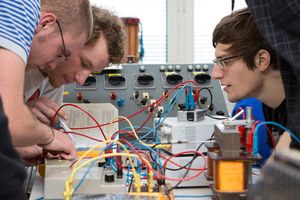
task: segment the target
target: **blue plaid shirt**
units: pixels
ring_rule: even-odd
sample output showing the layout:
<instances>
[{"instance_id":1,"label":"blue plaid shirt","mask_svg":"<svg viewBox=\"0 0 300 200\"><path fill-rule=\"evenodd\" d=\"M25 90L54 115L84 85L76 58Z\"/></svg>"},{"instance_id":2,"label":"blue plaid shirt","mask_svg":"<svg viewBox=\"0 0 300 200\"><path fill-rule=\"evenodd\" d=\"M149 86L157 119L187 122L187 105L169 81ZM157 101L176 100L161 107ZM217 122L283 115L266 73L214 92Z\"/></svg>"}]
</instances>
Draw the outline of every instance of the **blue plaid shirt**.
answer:
<instances>
[{"instance_id":1,"label":"blue plaid shirt","mask_svg":"<svg viewBox=\"0 0 300 200\"><path fill-rule=\"evenodd\" d=\"M286 94L286 98L288 121L286 125L299 139L300 137L300 0L246 0L247 4L253 15L260 30L269 43L278 54L278 59ZM300 149L300 145L294 139L292 142L291 147Z\"/></svg>"}]
</instances>

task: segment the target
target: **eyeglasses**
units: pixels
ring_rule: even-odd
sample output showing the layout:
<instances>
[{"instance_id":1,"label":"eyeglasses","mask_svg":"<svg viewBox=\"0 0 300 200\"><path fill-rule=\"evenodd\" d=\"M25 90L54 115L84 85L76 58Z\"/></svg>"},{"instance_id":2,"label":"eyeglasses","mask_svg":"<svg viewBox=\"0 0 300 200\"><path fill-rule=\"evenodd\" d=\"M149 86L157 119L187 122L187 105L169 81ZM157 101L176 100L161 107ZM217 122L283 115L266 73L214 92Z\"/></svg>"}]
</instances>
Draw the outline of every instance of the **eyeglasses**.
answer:
<instances>
[{"instance_id":1,"label":"eyeglasses","mask_svg":"<svg viewBox=\"0 0 300 200\"><path fill-rule=\"evenodd\" d=\"M218 64L223 71L226 67L226 66L230 60L243 56L244 55L235 55L237 56L233 56L222 58L217 58L213 60L213 61L214 64Z\"/></svg>"},{"instance_id":2,"label":"eyeglasses","mask_svg":"<svg viewBox=\"0 0 300 200\"><path fill-rule=\"evenodd\" d=\"M62 30L60 24L58 20L56 20L56 22L58 26L61 36L63 49L62 50L61 55L58 55L56 59L58 59L62 61L64 61L68 60L68 59L70 56L70 52L67 51L66 48L65 44Z\"/></svg>"}]
</instances>

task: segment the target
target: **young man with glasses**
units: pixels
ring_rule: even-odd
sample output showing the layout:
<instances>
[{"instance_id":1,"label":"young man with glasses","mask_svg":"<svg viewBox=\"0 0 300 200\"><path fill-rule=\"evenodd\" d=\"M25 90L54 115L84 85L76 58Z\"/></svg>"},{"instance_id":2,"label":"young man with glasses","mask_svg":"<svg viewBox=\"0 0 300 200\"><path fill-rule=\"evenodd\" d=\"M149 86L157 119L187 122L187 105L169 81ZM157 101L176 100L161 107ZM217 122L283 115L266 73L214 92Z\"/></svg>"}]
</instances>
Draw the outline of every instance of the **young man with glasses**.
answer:
<instances>
[{"instance_id":1,"label":"young man with glasses","mask_svg":"<svg viewBox=\"0 0 300 200\"><path fill-rule=\"evenodd\" d=\"M92 9L94 24L91 38L82 50L74 52L76 59L71 59L65 62L60 62L56 68L44 77L39 71L33 70L26 71L24 93L25 99L32 112L39 120L46 124L50 124L52 117L62 104L63 98L63 85L71 82L75 82L81 85L85 82L86 78L93 72L99 72L110 64L119 64L121 63L125 53L126 37L122 21L116 15L105 9L96 7L92 7ZM24 160L28 162L27 164L33 164L37 162L36 158L40 158L41 148L35 145L30 147L22 148L17 148ZM62 109L58 114L65 119L65 114Z\"/></svg>"},{"instance_id":2,"label":"young man with glasses","mask_svg":"<svg viewBox=\"0 0 300 200\"><path fill-rule=\"evenodd\" d=\"M24 102L23 95L24 79L25 71L31 69L47 72L54 69L58 63L63 59L72 58L72 52L82 47L89 40L92 28L92 20L90 4L88 0L40 0L27 1L23 0L14 0L8 1L0 0L0 12L1 16L0 29L0 56L1 60L0 87L0 92L5 112L8 118L9 128L12 137L12 141L15 147L38 144L44 149L58 152L60 156L66 159L73 159L75 156L75 150L70 140L65 134L50 127L40 122L32 114Z\"/></svg>"},{"instance_id":3,"label":"young man with glasses","mask_svg":"<svg viewBox=\"0 0 300 200\"><path fill-rule=\"evenodd\" d=\"M251 13L248 9L242 9L231 14L223 18L215 28L213 35L213 45L215 48L215 54L214 67L212 73L213 79L219 80L227 93L230 102L236 102L246 98L253 97L259 99L263 104L263 110L266 121L273 121L285 125L287 121L286 107L285 102L285 93L279 67L277 63L276 56L274 52L259 32ZM273 134L281 138L276 147L286 146L290 139L289 135L275 126L270 128ZM272 145L271 139L268 135L268 144Z\"/></svg>"}]
</instances>

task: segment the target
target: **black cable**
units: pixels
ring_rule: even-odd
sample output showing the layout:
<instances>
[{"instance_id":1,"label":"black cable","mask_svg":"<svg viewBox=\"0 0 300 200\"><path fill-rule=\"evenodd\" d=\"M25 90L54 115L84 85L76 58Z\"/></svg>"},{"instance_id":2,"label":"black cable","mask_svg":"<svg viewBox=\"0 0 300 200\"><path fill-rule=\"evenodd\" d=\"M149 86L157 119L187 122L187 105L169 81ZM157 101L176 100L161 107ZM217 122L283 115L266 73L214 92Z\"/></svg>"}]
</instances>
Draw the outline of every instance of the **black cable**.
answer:
<instances>
[{"instance_id":1,"label":"black cable","mask_svg":"<svg viewBox=\"0 0 300 200\"><path fill-rule=\"evenodd\" d=\"M166 167L165 169L171 171L178 171L187 167L190 163L191 162L193 162L193 159L190 160L190 161L183 166L182 166L178 168L177 168L173 169L175 168L170 168ZM156 165L157 166L159 166L159 164L155 159L152 154L152 152L150 152L150 156L153 161ZM170 153L169 152L169 156L171 156L174 154ZM196 158L199 157L199 156L200 155L196 154ZM204 154L207 152L201 152Z\"/></svg>"},{"instance_id":2,"label":"black cable","mask_svg":"<svg viewBox=\"0 0 300 200\"><path fill-rule=\"evenodd\" d=\"M132 175L130 183L128 187L128 194L130 192L133 181L133 177Z\"/></svg>"},{"instance_id":3,"label":"black cable","mask_svg":"<svg viewBox=\"0 0 300 200\"><path fill-rule=\"evenodd\" d=\"M167 192L168 195L170 192L171 191L179 186L183 181L182 180L178 182L174 187L170 188ZM191 164L188 166L190 168L192 165L194 161L197 157L197 154L195 154L192 160L193 161L189 163ZM187 169L185 173L182 178L185 178L188 174L190 170L191 169ZM200 149L204 144L204 142L200 144L196 150L197 151L201 150ZM209 141L213 139L214 134L212 134L212 136L206 141Z\"/></svg>"},{"instance_id":4,"label":"black cable","mask_svg":"<svg viewBox=\"0 0 300 200\"><path fill-rule=\"evenodd\" d=\"M210 109L212 107L213 101L213 97L212 93L209 88L205 87L204 87L200 89L199 92L199 94L201 93L200 92L203 90L207 90L209 93L210 98L210 102L209 106L205 111L206 114ZM197 102L199 106L200 104L200 95L199 95L198 97Z\"/></svg>"},{"instance_id":5,"label":"black cable","mask_svg":"<svg viewBox=\"0 0 300 200\"><path fill-rule=\"evenodd\" d=\"M199 155L195 154L190 162L191 163L187 166L190 168L192 165L194 161L198 156ZM181 178L185 178L187 175L189 173L190 169L187 169L183 177ZM173 187L171 188L175 188L179 186L183 181L182 180L180 181ZM204 142L200 144L196 150L197 151L201 150L200 149L204 144Z\"/></svg>"},{"instance_id":6,"label":"black cable","mask_svg":"<svg viewBox=\"0 0 300 200\"><path fill-rule=\"evenodd\" d=\"M228 117L215 117L210 115L206 113L205 114L206 116L212 118L212 119L221 120L228 119Z\"/></svg>"},{"instance_id":7,"label":"black cable","mask_svg":"<svg viewBox=\"0 0 300 200\"><path fill-rule=\"evenodd\" d=\"M207 90L209 93L210 99L210 103L208 107L205 111L205 115L208 117L212 118L213 119L220 120L229 119L226 117L214 117L208 114L208 110L209 112L213 104L213 97L212 93L210 89L206 87L201 88L199 91L199 95L202 90ZM200 94L197 100L198 105L200 105Z\"/></svg>"}]
</instances>

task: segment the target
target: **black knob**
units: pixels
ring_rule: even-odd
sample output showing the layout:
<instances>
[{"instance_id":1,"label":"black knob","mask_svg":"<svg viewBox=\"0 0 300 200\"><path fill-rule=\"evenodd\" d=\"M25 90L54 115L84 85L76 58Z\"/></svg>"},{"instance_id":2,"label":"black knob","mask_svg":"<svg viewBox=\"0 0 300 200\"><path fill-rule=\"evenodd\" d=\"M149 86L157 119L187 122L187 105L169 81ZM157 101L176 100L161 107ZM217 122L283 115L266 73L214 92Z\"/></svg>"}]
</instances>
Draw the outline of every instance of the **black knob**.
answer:
<instances>
[{"instance_id":1,"label":"black knob","mask_svg":"<svg viewBox=\"0 0 300 200\"><path fill-rule=\"evenodd\" d=\"M139 76L137 79L138 83L142 85L147 85L154 80L154 77L151 75L144 75L146 74Z\"/></svg>"},{"instance_id":2,"label":"black knob","mask_svg":"<svg viewBox=\"0 0 300 200\"><path fill-rule=\"evenodd\" d=\"M211 76L209 74L203 73L199 73L201 74L197 74L194 78L196 82L202 84L200 83L205 83L210 80L211 80Z\"/></svg>"},{"instance_id":3,"label":"black knob","mask_svg":"<svg viewBox=\"0 0 300 200\"><path fill-rule=\"evenodd\" d=\"M105 174L105 182L110 183L114 182L114 174L108 173L109 174Z\"/></svg>"},{"instance_id":4,"label":"black knob","mask_svg":"<svg viewBox=\"0 0 300 200\"><path fill-rule=\"evenodd\" d=\"M224 116L226 114L222 111L217 111L216 114L222 116Z\"/></svg>"},{"instance_id":5,"label":"black knob","mask_svg":"<svg viewBox=\"0 0 300 200\"><path fill-rule=\"evenodd\" d=\"M90 86L91 84L96 82L96 78L92 76L89 76L85 81L83 85L84 86Z\"/></svg>"},{"instance_id":6,"label":"black knob","mask_svg":"<svg viewBox=\"0 0 300 200\"><path fill-rule=\"evenodd\" d=\"M112 75L114 76L110 76L108 79L108 82L113 85L119 85L126 80L125 79L122 75Z\"/></svg>"},{"instance_id":7,"label":"black knob","mask_svg":"<svg viewBox=\"0 0 300 200\"><path fill-rule=\"evenodd\" d=\"M172 75L168 75L166 78L166 79L168 83L173 85L176 84L180 84L178 83L182 82L183 78L181 75L177 74L170 74Z\"/></svg>"},{"instance_id":8,"label":"black knob","mask_svg":"<svg viewBox=\"0 0 300 200\"><path fill-rule=\"evenodd\" d=\"M201 104L205 104L207 100L207 97L202 97L200 100Z\"/></svg>"}]
</instances>

